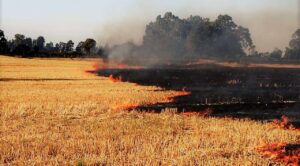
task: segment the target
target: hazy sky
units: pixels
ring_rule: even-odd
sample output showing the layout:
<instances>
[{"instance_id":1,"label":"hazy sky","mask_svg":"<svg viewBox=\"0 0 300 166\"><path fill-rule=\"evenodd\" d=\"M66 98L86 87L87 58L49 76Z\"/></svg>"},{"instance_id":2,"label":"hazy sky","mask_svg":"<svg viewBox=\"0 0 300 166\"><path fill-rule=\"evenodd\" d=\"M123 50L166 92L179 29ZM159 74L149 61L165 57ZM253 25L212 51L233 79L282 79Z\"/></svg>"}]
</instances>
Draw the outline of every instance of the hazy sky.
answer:
<instances>
[{"instance_id":1,"label":"hazy sky","mask_svg":"<svg viewBox=\"0 0 300 166\"><path fill-rule=\"evenodd\" d=\"M160 14L163 15L166 11L170 11L179 16L185 18L191 15L197 15L214 19L220 14L228 14L232 16L237 23L245 27L249 28L258 50L263 51L269 51L276 47L281 48L287 46L292 34L300 26L299 7L299 0L150 0L66 0L0 0L0 28L4 30L8 38L12 38L14 34L21 33L34 38L39 35L43 35L47 41L66 41L70 39L76 42L83 40L89 37L94 38L101 43L118 43L130 40L138 43L142 40L142 36L144 32L145 24L155 20L156 16Z\"/></svg>"}]
</instances>

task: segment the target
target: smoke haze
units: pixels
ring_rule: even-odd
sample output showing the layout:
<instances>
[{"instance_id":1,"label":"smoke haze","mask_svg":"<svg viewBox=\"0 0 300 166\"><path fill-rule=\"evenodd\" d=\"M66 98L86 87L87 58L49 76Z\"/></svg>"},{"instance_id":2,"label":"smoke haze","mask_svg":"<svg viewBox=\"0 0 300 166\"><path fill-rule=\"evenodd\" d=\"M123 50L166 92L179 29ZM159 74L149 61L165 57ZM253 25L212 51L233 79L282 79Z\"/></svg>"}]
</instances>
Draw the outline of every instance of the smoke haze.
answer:
<instances>
[{"instance_id":1,"label":"smoke haze","mask_svg":"<svg viewBox=\"0 0 300 166\"><path fill-rule=\"evenodd\" d=\"M99 44L107 43L111 45L129 41L136 43L141 43L145 28L145 25L151 21L154 21L157 15L170 11L181 18L186 18L190 15L197 15L214 20L219 14L227 14L233 17L236 23L249 29L255 44L258 51L272 51L275 47L282 48L286 47L291 36L296 29L300 27L300 16L299 10L300 0L253 0L249 1L235 0L153 0L149 1L141 0L75 0L45 0L41 1L37 0L28 0L24 1L16 0L0 0L0 28L5 31L7 37L11 39L15 34L19 33L34 37L41 35L53 42L67 41L71 39L76 43L87 38L96 38Z\"/></svg>"},{"instance_id":2,"label":"smoke haze","mask_svg":"<svg viewBox=\"0 0 300 166\"><path fill-rule=\"evenodd\" d=\"M165 12L170 11L181 18L186 18L192 15L197 15L214 20L219 14L227 14L233 17L233 19L236 23L249 29L254 43L258 51L271 51L275 48L283 49L287 47L292 35L299 26L299 5L297 0L290 0L288 5L280 7L280 5L276 5L269 3L269 5L255 9L245 6L242 8L238 8L234 5L228 6L223 6L213 11L201 6L192 4L198 2L189 1L184 5L172 10L161 10L155 9L152 2L146 2L138 1L138 10L134 10L126 14L126 17L116 18L99 26L99 31L97 31L98 41L111 45L123 43L129 41L139 44L142 42L146 24L152 21L155 21L156 15L163 15ZM264 2L272 2L270 1L264 0Z\"/></svg>"}]
</instances>

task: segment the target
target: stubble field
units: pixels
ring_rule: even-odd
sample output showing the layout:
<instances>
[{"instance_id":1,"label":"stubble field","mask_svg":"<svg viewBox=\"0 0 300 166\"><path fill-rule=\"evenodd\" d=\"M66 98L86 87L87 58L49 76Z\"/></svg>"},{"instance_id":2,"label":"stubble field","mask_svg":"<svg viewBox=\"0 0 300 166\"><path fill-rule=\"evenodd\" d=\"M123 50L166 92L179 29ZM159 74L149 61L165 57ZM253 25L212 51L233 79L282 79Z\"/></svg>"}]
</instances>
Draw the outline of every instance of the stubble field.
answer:
<instances>
[{"instance_id":1,"label":"stubble field","mask_svg":"<svg viewBox=\"0 0 300 166\"><path fill-rule=\"evenodd\" d=\"M167 110L161 113L146 113L134 111L130 112L123 110L127 105L136 105L168 101L170 96L175 96L179 92L171 91L164 91L158 87L146 86L140 86L130 83L119 82L115 83L104 77L100 77L84 72L91 69L97 60L93 59L25 59L0 56L0 165L129 165L269 165L272 161L258 153L257 149L260 145L280 142L295 143L299 140L299 132L274 128L269 124L247 120L235 120L228 118L219 118L192 116L187 116L175 113L175 110Z\"/></svg>"}]
</instances>

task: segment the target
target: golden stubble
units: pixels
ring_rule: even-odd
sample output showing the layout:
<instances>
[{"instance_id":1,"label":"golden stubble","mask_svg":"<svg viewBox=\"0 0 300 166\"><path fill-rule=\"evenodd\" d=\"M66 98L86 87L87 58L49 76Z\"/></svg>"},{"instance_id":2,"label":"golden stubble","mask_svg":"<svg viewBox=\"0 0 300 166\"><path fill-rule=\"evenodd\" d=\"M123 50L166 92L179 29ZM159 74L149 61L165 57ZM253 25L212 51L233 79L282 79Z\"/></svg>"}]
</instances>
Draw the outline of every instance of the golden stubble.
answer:
<instances>
[{"instance_id":1,"label":"golden stubble","mask_svg":"<svg viewBox=\"0 0 300 166\"><path fill-rule=\"evenodd\" d=\"M258 154L256 148L263 143L287 142L295 143L300 136L297 132L278 129L273 128L268 124L247 120L236 120L225 118L207 118L194 116L188 117L176 113L169 109L161 113L145 113L136 111L130 112L122 110L120 106L131 103L140 104L146 104L167 101L166 97L178 94L178 92L170 91L162 91L159 87L145 86L137 86L131 83L118 82L114 83L107 78L96 76L83 72L90 69L97 59L25 59L0 56L0 165L76 165L80 164L97 165L266 165L272 162Z\"/></svg>"}]
</instances>

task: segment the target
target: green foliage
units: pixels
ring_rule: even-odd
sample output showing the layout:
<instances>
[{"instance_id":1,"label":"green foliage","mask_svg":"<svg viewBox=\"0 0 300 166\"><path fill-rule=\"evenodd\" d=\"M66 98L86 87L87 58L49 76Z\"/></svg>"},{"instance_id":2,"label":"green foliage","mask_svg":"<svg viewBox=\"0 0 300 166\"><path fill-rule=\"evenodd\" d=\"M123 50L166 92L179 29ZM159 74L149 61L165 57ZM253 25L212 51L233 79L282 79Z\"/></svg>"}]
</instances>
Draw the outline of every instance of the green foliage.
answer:
<instances>
[{"instance_id":1,"label":"green foliage","mask_svg":"<svg viewBox=\"0 0 300 166\"><path fill-rule=\"evenodd\" d=\"M253 44L250 33L248 29L237 25L229 15L220 15L215 21L211 21L207 18L203 18L199 16L191 16L186 19L182 19L174 15L170 12L167 12L163 17L159 15L154 22L149 23L146 27L145 34L143 38L143 44L140 46L135 46L131 47L130 52L124 52L123 55L119 55L115 58L123 59L127 63L145 63L146 59L148 64L163 63L179 63L192 61L203 57L227 59L232 59L236 60L251 53L256 50ZM127 44L120 46L117 50L118 53L121 47L125 48L129 45Z\"/></svg>"},{"instance_id":2,"label":"green foliage","mask_svg":"<svg viewBox=\"0 0 300 166\"><path fill-rule=\"evenodd\" d=\"M96 41L93 39L88 38L87 40L86 38L86 41L82 43L81 47L82 47L87 54L91 54L91 50L94 50L96 46Z\"/></svg>"},{"instance_id":3,"label":"green foliage","mask_svg":"<svg viewBox=\"0 0 300 166\"><path fill-rule=\"evenodd\" d=\"M282 54L284 53L280 50L281 49L275 48L271 54L270 52L270 57L273 58L277 59L282 58Z\"/></svg>"},{"instance_id":4,"label":"green foliage","mask_svg":"<svg viewBox=\"0 0 300 166\"><path fill-rule=\"evenodd\" d=\"M0 53L3 54L7 52L8 50L7 39L5 37L4 33L0 28Z\"/></svg>"}]
</instances>

